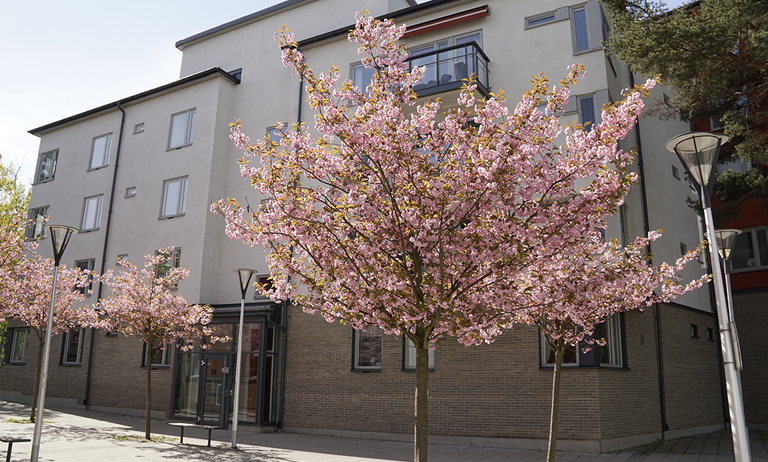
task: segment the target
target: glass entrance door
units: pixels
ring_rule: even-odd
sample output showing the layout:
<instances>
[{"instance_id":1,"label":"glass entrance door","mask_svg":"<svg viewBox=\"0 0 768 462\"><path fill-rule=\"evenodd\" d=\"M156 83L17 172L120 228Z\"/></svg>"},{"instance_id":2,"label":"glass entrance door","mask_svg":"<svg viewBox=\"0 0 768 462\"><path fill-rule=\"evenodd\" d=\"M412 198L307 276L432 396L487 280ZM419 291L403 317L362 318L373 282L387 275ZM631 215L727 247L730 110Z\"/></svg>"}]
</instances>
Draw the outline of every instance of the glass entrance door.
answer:
<instances>
[{"instance_id":1,"label":"glass entrance door","mask_svg":"<svg viewBox=\"0 0 768 462\"><path fill-rule=\"evenodd\" d=\"M201 356L201 366L200 370L202 378L198 403L197 423L208 425L216 425L222 428L227 428L228 422L228 416L230 392L230 353L211 353L203 352Z\"/></svg>"}]
</instances>

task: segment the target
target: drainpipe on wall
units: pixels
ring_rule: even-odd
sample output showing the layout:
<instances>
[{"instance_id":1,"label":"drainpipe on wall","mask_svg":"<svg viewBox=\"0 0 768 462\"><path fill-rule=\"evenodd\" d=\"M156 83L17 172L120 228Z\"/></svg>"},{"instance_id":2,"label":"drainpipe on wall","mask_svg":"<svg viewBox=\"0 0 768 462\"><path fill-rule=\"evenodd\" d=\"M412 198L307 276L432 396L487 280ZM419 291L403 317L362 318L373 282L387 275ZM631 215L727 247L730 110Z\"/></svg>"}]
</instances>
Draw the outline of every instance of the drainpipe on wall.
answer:
<instances>
[{"instance_id":1,"label":"drainpipe on wall","mask_svg":"<svg viewBox=\"0 0 768 462\"><path fill-rule=\"evenodd\" d=\"M288 298L282 302L283 343L281 363L282 361L281 372L281 376L280 405L279 416L277 424L277 431L282 432L284 409L284 404L285 400L284 396L285 386L285 377L287 336L288 330ZM303 82L300 76L299 83L299 94L297 112L297 131L299 128L302 120L303 90ZM293 248L291 248L291 255L293 255Z\"/></svg>"},{"instance_id":2,"label":"drainpipe on wall","mask_svg":"<svg viewBox=\"0 0 768 462\"><path fill-rule=\"evenodd\" d=\"M666 412L665 386L663 360L662 330L660 304L656 302L654 311L657 351L657 360L658 372L660 413L662 440L666 441L666 433L669 429ZM650 231L649 215L645 177L640 128L640 121L638 120L634 128L636 138L638 157L638 167L640 179L642 202L644 231L647 236ZM634 73L629 68L630 83L630 87L635 87ZM652 252L650 242L647 246L647 250L649 254ZM652 260L649 260L649 264L652 264Z\"/></svg>"},{"instance_id":3,"label":"drainpipe on wall","mask_svg":"<svg viewBox=\"0 0 768 462\"><path fill-rule=\"evenodd\" d=\"M116 179L119 163L119 158L121 150L122 137L124 129L125 118L126 114L118 101L116 104L117 109L122 113L114 166L109 204L109 208L106 222L100 274L104 273L106 264L108 243L113 211L113 204L115 195ZM85 392L85 396L83 400L83 405L89 406L90 385L91 384L95 334L96 328L91 328L89 352ZM97 302L101 300L103 288L103 283L99 283L97 294Z\"/></svg>"}]
</instances>

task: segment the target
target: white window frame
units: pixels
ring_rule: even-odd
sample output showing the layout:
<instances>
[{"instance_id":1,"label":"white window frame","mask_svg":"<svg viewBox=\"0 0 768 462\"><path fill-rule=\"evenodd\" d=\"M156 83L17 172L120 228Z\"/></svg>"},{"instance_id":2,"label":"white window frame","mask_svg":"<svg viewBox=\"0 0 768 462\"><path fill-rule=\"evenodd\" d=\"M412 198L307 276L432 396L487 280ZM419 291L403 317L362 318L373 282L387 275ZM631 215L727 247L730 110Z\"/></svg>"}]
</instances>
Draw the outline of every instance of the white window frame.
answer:
<instances>
[{"instance_id":1,"label":"white window frame","mask_svg":"<svg viewBox=\"0 0 768 462\"><path fill-rule=\"evenodd\" d=\"M526 29L543 25L548 24L557 20L557 11L550 11L525 18L525 27Z\"/></svg>"},{"instance_id":2,"label":"white window frame","mask_svg":"<svg viewBox=\"0 0 768 462\"><path fill-rule=\"evenodd\" d=\"M10 337L8 361L9 363L18 364L26 363L26 351L29 338L29 328L13 328ZM15 357L20 351L20 359L15 359ZM20 338L22 333L23 335L23 339ZM21 339L21 346L19 343Z\"/></svg>"},{"instance_id":3,"label":"white window frame","mask_svg":"<svg viewBox=\"0 0 768 462\"><path fill-rule=\"evenodd\" d=\"M382 370L382 355L383 333L378 326L367 326L363 331L355 329L353 332L353 370L371 371ZM360 347L361 339L360 332L365 332L370 335L378 333L379 342L378 361L379 364L369 365L361 364L360 359Z\"/></svg>"},{"instance_id":4,"label":"white window frame","mask_svg":"<svg viewBox=\"0 0 768 462\"><path fill-rule=\"evenodd\" d=\"M139 134L144 132L145 128L145 123L141 122L143 123L139 123L134 126L133 134Z\"/></svg>"},{"instance_id":5,"label":"white window frame","mask_svg":"<svg viewBox=\"0 0 768 462\"><path fill-rule=\"evenodd\" d=\"M99 195L95 195L84 198L84 202L80 232L98 230L100 227L101 213L103 202L103 194ZM92 201L96 201L95 216L91 221L91 217L88 213L89 209L89 205ZM92 222L94 226L87 226Z\"/></svg>"},{"instance_id":6,"label":"white window frame","mask_svg":"<svg viewBox=\"0 0 768 462\"><path fill-rule=\"evenodd\" d=\"M165 367L170 366L170 352L173 347L173 343L166 343L161 346L161 363L151 363L150 367L154 368L159 367ZM142 356L142 362L141 360L142 367L146 367L147 363L147 346L146 341L143 345Z\"/></svg>"},{"instance_id":7,"label":"white window frame","mask_svg":"<svg viewBox=\"0 0 768 462\"><path fill-rule=\"evenodd\" d=\"M266 132L267 138L269 142L274 142L280 145L282 139L282 135L276 125L267 127Z\"/></svg>"},{"instance_id":8,"label":"white window frame","mask_svg":"<svg viewBox=\"0 0 768 462\"><path fill-rule=\"evenodd\" d=\"M135 186L130 187L126 188L125 195L126 198L134 197L136 194L137 187Z\"/></svg>"},{"instance_id":9,"label":"white window frame","mask_svg":"<svg viewBox=\"0 0 768 462\"><path fill-rule=\"evenodd\" d=\"M163 181L163 188L161 204L160 217L158 218L167 218L185 215L186 200L188 179L188 176L184 176ZM167 208L168 202L168 186L174 183L179 183L178 197L176 199L176 206L175 210L170 210Z\"/></svg>"},{"instance_id":10,"label":"white window frame","mask_svg":"<svg viewBox=\"0 0 768 462\"><path fill-rule=\"evenodd\" d=\"M412 371L416 369L416 349L413 342L408 337L404 336L403 339L403 370ZM435 349L431 347L428 351L428 368L431 372L435 367Z\"/></svg>"},{"instance_id":11,"label":"white window frame","mask_svg":"<svg viewBox=\"0 0 768 462\"><path fill-rule=\"evenodd\" d=\"M168 146L168 150L178 149L193 144L194 124L195 122L196 108L186 110L171 115L169 130ZM174 122L177 117L186 117L186 119L177 126L177 129L184 130L184 133L181 139L174 141Z\"/></svg>"},{"instance_id":12,"label":"white window frame","mask_svg":"<svg viewBox=\"0 0 768 462\"><path fill-rule=\"evenodd\" d=\"M84 329L80 328L74 328L64 333L63 345L62 347L61 364L68 365L80 365L82 361L83 340L84 336ZM72 343L71 334L77 330L78 334L76 349L76 361L68 361L69 357L70 347Z\"/></svg>"},{"instance_id":13,"label":"white window frame","mask_svg":"<svg viewBox=\"0 0 768 462\"><path fill-rule=\"evenodd\" d=\"M167 256L166 260L156 267L155 269L157 277L164 277L171 268L176 268L180 267L181 249L180 247L174 247L174 248L170 255ZM160 252L156 251L156 256Z\"/></svg>"},{"instance_id":14,"label":"white window frame","mask_svg":"<svg viewBox=\"0 0 768 462\"><path fill-rule=\"evenodd\" d=\"M606 342L605 346L595 345L598 350L598 358L600 367L609 367L620 368L624 367L621 320L620 314L616 314L606 320L603 324L606 329L606 334L604 338ZM606 347L608 360L606 362L602 361L603 352Z\"/></svg>"},{"instance_id":15,"label":"white window frame","mask_svg":"<svg viewBox=\"0 0 768 462\"><path fill-rule=\"evenodd\" d=\"M376 71L375 66L374 68L366 69L362 63L363 62L358 62L351 65L350 78L354 86L360 89L360 91L364 93L366 89L371 82L372 78ZM361 74L360 78L363 79L359 82L357 81L356 74L358 71L362 73ZM366 77L368 73L370 73L370 77Z\"/></svg>"},{"instance_id":16,"label":"white window frame","mask_svg":"<svg viewBox=\"0 0 768 462\"><path fill-rule=\"evenodd\" d=\"M109 162L112 139L112 133L106 134L93 138L92 143L91 157L88 170L96 170L107 166ZM104 140L104 145L98 146L98 145L103 138ZM97 152L97 147L99 148L100 152Z\"/></svg>"},{"instance_id":17,"label":"white window frame","mask_svg":"<svg viewBox=\"0 0 768 462\"><path fill-rule=\"evenodd\" d=\"M43 206L30 209L28 213L28 218L29 222L25 232L26 238L31 240L36 239L43 239L46 235L46 231L44 227L44 217L48 215L49 206Z\"/></svg>"},{"instance_id":18,"label":"white window frame","mask_svg":"<svg viewBox=\"0 0 768 462\"><path fill-rule=\"evenodd\" d=\"M35 176L35 184L43 183L54 180L57 163L58 154L59 150L55 149L53 150L44 152L39 154ZM44 159L50 156L52 165L50 169L45 178L41 178L41 175L43 172L42 168L44 164Z\"/></svg>"},{"instance_id":19,"label":"white window frame","mask_svg":"<svg viewBox=\"0 0 768 462\"><path fill-rule=\"evenodd\" d=\"M768 261L764 261L760 254L758 233L762 233L767 243L768 241L768 227L764 226L756 227L743 229L741 234L737 236L735 245L729 260L729 264L731 267L731 272L735 273L755 271L764 270L768 269ZM752 256L746 261L754 260L754 265L741 268L734 268L733 264L734 262L735 252L737 252L736 244L738 244L740 240L744 239L748 235L752 245Z\"/></svg>"},{"instance_id":20,"label":"white window frame","mask_svg":"<svg viewBox=\"0 0 768 462\"><path fill-rule=\"evenodd\" d=\"M539 334L540 340L541 367L546 368L554 368L554 363L549 363L548 359L551 349L546 341L545 335L542 333ZM562 367L579 367L579 343L574 347L575 349L575 355L576 361L566 363L565 360L562 364Z\"/></svg>"},{"instance_id":21,"label":"white window frame","mask_svg":"<svg viewBox=\"0 0 768 462\"><path fill-rule=\"evenodd\" d=\"M86 259L75 261L75 267L81 270L87 270L92 272L95 268L95 259ZM81 294L85 294L87 298L91 295L93 275L92 273L89 277L89 285L84 288L78 288Z\"/></svg>"}]
</instances>

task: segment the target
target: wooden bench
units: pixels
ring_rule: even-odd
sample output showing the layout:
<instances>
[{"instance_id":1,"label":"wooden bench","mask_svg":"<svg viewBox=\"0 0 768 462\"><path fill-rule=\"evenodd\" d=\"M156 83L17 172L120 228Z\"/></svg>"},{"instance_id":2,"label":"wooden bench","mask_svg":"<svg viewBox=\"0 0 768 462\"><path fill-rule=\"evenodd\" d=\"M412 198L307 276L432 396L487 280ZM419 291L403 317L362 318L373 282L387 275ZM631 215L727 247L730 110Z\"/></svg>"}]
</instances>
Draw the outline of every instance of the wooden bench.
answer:
<instances>
[{"instance_id":1,"label":"wooden bench","mask_svg":"<svg viewBox=\"0 0 768 462\"><path fill-rule=\"evenodd\" d=\"M4 442L8 443L6 462L11 462L12 447L13 443L24 442L29 442L32 440L28 438L12 437L0 437L0 442Z\"/></svg>"},{"instance_id":2,"label":"wooden bench","mask_svg":"<svg viewBox=\"0 0 768 462\"><path fill-rule=\"evenodd\" d=\"M180 427L181 429L180 443L183 444L184 434L184 428L190 427L204 429L208 429L208 441L207 446L210 447L211 445L211 430L221 428L214 425L204 425L187 422L169 422L168 425L173 426Z\"/></svg>"}]
</instances>

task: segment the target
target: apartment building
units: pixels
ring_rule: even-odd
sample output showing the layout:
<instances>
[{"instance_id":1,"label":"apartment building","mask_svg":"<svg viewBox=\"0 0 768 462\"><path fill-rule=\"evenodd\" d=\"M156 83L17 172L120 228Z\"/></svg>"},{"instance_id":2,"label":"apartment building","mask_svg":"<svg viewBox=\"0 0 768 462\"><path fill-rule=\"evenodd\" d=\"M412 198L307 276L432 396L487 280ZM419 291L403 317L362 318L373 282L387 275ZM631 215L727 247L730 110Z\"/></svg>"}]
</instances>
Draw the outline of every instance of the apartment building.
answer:
<instances>
[{"instance_id":1,"label":"apartment building","mask_svg":"<svg viewBox=\"0 0 768 462\"><path fill-rule=\"evenodd\" d=\"M605 54L600 43L611 27L598 2L475 0L434 0L416 5L412 0L290 0L181 40L176 45L183 53L179 80L32 130L41 141L29 216L50 215L51 222L79 226L65 253L64 263L106 272L122 257L140 265L143 255L171 245L177 249L172 263L191 269L191 276L179 284L178 293L192 303L211 303L218 331L234 334L241 296L233 268L250 267L268 274L263 251L226 238L223 219L208 212L211 201L231 197L254 206L264 199L241 178L236 161L241 155L229 140L229 123L238 117L250 136L274 136L274 124L313 121L300 81L282 66L272 34L284 23L291 27L310 66L321 69L335 63L360 87L371 77L346 37L358 8L409 26L403 41L413 66L427 66L426 78L415 89L420 99L440 97L450 108L463 78L477 74L479 96L503 89L512 104L529 86L530 76L543 72L555 82L577 61L587 68L587 76L576 86L564 118L582 123L599 120L602 104L621 98L620 90L635 83L626 66ZM584 353L579 347L568 356L561 388L560 449L607 451L648 442L723 428L725 417L715 319L709 293L704 288L671 302L620 315L603 326L608 345ZM247 296L244 369L238 418L242 428L411 440L415 355L404 340L328 322L288 303L279 305L255 295L251 287ZM235 343L217 344L209 350L177 351L172 347L154 352L147 366L142 343L134 339L91 330L76 330L53 339L47 402L124 413L142 413L145 367L152 367L154 408L161 415L228 427L231 419ZM520 325L489 345L465 347L450 339L440 343L430 360L430 433L432 442L542 449L547 438L552 367L547 350L536 329ZM663 149L665 141L690 129L686 123L643 118L621 147L638 149L641 183L631 191L619 214L609 219L608 236L625 241L663 227L665 237L653 244L654 261L672 261L702 240L701 226L684 199L695 196L677 160ZM37 348L23 325L11 322L9 347L0 376L0 399L30 401ZM704 264L691 264L683 276L690 280L707 271ZM107 295L97 285L87 304ZM360 344L378 346L361 354ZM31 238L44 231L31 228Z\"/></svg>"}]
</instances>

